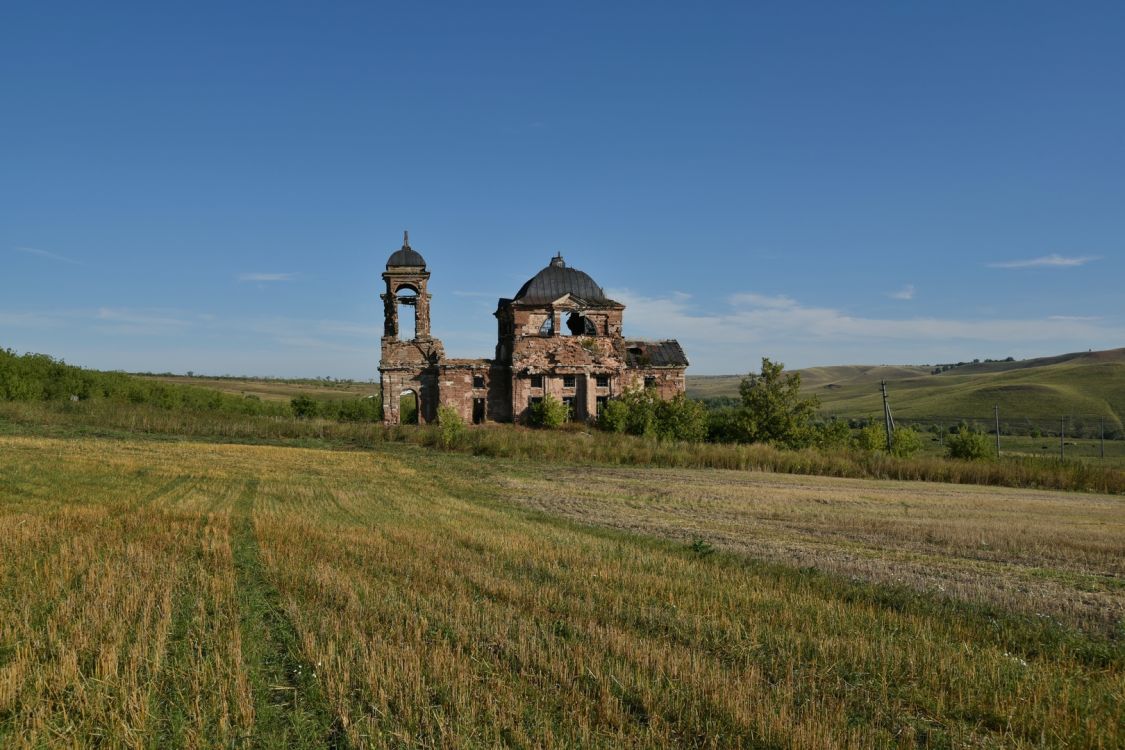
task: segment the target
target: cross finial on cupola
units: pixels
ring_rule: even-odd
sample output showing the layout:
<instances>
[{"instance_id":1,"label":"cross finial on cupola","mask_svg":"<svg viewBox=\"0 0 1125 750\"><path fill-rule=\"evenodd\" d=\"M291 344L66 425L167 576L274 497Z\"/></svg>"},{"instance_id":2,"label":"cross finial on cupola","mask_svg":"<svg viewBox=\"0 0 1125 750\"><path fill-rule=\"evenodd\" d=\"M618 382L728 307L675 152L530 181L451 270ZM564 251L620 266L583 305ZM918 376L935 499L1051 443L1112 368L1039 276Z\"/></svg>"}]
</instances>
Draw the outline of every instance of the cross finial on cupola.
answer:
<instances>
[{"instance_id":1,"label":"cross finial on cupola","mask_svg":"<svg viewBox=\"0 0 1125 750\"><path fill-rule=\"evenodd\" d=\"M409 248L409 241L408 230L404 230L404 234L403 247L405 248Z\"/></svg>"}]
</instances>

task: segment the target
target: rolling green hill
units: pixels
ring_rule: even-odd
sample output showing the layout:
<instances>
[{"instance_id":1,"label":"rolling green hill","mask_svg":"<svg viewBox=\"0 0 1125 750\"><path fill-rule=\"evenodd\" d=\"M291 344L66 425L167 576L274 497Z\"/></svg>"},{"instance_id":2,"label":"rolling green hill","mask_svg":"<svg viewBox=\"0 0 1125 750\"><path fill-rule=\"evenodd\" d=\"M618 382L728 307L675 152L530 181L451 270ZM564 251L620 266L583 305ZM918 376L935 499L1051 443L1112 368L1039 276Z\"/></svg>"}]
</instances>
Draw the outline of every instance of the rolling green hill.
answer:
<instances>
[{"instance_id":1,"label":"rolling green hill","mask_svg":"<svg viewBox=\"0 0 1125 750\"><path fill-rule=\"evenodd\" d=\"M293 397L303 394L321 400L341 400L368 397L379 393L379 383L346 380L332 381L309 379L290 379L255 377L232 377L192 376L168 374L139 374L138 377L169 383L202 387L240 396L252 396L265 401L278 401L288 403Z\"/></svg>"},{"instance_id":2,"label":"rolling green hill","mask_svg":"<svg viewBox=\"0 0 1125 750\"><path fill-rule=\"evenodd\" d=\"M987 419L993 415L993 405L1000 405L1002 419L1024 419L1043 423L1065 417L1103 418L1120 430L1125 413L1125 348L1016 361L986 362L958 365L935 375L931 366L842 366L801 369L803 391L820 397L823 412L851 418L881 414L880 380L886 379L893 411L897 417L910 419L955 418ZM688 377L688 395L695 398L737 397L741 375Z\"/></svg>"}]
</instances>

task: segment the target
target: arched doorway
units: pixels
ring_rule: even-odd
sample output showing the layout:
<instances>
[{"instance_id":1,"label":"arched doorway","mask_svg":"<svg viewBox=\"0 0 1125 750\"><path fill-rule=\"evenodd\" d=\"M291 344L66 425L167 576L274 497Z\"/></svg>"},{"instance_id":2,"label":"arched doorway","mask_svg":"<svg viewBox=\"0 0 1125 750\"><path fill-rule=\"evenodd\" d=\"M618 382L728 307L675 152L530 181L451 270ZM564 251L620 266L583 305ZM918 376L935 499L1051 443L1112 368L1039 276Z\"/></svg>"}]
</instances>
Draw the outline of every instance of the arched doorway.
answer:
<instances>
[{"instance_id":1,"label":"arched doorway","mask_svg":"<svg viewBox=\"0 0 1125 750\"><path fill-rule=\"evenodd\" d=\"M417 392L412 389L407 389L400 394L399 399L399 404L400 424L410 424L417 425L419 422L419 401Z\"/></svg>"}]
</instances>

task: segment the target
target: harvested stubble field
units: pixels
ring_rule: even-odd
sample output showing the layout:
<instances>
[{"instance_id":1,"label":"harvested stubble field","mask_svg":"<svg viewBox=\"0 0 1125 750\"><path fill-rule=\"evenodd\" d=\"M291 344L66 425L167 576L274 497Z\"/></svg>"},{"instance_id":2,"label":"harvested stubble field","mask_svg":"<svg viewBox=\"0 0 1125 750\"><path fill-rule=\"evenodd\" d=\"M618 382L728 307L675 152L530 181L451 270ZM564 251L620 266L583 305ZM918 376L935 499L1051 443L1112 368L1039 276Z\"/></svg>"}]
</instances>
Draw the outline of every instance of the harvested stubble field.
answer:
<instances>
[{"instance_id":1,"label":"harvested stubble field","mask_svg":"<svg viewBox=\"0 0 1125 750\"><path fill-rule=\"evenodd\" d=\"M172 442L4 436L0 438L0 746L612 746L815 747L838 746L1116 747L1124 742L1125 661L1120 623L1124 501L1114 497L707 471L571 469L470 457L393 444L363 452Z\"/></svg>"}]
</instances>

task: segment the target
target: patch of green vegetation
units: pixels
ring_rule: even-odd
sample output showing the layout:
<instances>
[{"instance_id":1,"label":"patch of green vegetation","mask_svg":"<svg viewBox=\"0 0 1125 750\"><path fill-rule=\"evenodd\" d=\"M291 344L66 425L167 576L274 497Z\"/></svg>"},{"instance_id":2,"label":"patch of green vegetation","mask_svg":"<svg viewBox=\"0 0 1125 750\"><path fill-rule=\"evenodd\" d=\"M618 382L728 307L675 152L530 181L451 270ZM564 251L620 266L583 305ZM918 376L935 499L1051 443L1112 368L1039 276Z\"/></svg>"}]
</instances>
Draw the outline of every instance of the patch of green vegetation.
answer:
<instances>
[{"instance_id":1,"label":"patch of green vegetation","mask_svg":"<svg viewBox=\"0 0 1125 750\"><path fill-rule=\"evenodd\" d=\"M255 722L255 744L260 747L340 748L348 746L339 720L329 706L316 677L317 664L311 662L303 653L297 632L285 613L279 592L271 583L261 561L252 518L254 499L258 484L257 479L249 479L234 508L231 545L236 577L245 669L252 688Z\"/></svg>"},{"instance_id":2,"label":"patch of green vegetation","mask_svg":"<svg viewBox=\"0 0 1125 750\"><path fill-rule=\"evenodd\" d=\"M32 354L17 355L14 351L0 349L0 402L56 404L59 410L81 412L87 404L143 405L170 412L265 417L318 417L340 421L371 422L382 419L381 405L376 397L320 399L301 393L287 403L274 400L263 400L253 394L239 395L203 387L140 377L119 372L106 372L76 367L46 355Z\"/></svg>"},{"instance_id":3,"label":"patch of green vegetation","mask_svg":"<svg viewBox=\"0 0 1125 750\"><path fill-rule=\"evenodd\" d=\"M710 468L849 477L863 477L1078 490L1112 493L1125 492L1125 473L1111 465L1025 456L1004 456L1001 461L979 462L949 460L935 456L898 457L846 448L786 450L760 444L743 445L658 441L619 433L535 430L512 425L496 425L467 431L453 445L444 445L439 425L393 427L326 421L169 412L144 406L90 405L77 410L61 409L51 404L0 404L0 434L124 438L141 435L151 440L298 446L364 450L389 443L403 443L496 458L531 458L556 464L654 466L673 468Z\"/></svg>"}]
</instances>

